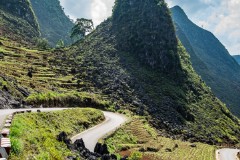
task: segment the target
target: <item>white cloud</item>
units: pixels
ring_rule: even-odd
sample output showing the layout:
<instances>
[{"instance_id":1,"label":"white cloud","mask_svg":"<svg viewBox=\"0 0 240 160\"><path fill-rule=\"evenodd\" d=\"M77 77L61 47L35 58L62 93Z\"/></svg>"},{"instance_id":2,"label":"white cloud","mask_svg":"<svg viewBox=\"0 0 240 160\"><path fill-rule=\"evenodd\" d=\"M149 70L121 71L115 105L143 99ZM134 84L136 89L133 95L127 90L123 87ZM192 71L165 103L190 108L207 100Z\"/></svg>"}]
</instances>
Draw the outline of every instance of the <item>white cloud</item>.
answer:
<instances>
[{"instance_id":1,"label":"white cloud","mask_svg":"<svg viewBox=\"0 0 240 160\"><path fill-rule=\"evenodd\" d=\"M191 20L195 23L200 26L204 25L204 28L214 33L214 34L225 46L228 50L229 50L230 54L240 54L240 14L239 10L240 6L240 0L193 0L195 1L184 0L178 1L180 0L167 0L167 2L169 2L173 5L178 5L184 9ZM197 7L195 7L196 5L197 3Z\"/></svg>"},{"instance_id":2,"label":"white cloud","mask_svg":"<svg viewBox=\"0 0 240 160\"><path fill-rule=\"evenodd\" d=\"M114 5L114 1L112 0L92 0L91 7L91 19L94 21L95 25L98 25L103 21L110 16L111 16L112 10L112 6Z\"/></svg>"}]
</instances>

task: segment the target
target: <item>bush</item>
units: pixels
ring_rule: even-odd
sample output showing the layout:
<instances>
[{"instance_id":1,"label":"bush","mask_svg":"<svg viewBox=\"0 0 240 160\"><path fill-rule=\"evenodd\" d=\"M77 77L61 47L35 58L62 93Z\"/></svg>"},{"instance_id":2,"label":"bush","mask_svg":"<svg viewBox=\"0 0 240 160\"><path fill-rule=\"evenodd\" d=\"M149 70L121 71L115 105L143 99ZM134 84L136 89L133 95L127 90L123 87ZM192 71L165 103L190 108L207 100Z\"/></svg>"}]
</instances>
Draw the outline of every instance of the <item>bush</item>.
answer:
<instances>
[{"instance_id":1,"label":"bush","mask_svg":"<svg viewBox=\"0 0 240 160\"><path fill-rule=\"evenodd\" d=\"M36 47L39 49L45 50L49 48L50 48L50 46L48 40L44 38L38 38L34 40L35 42Z\"/></svg>"},{"instance_id":2,"label":"bush","mask_svg":"<svg viewBox=\"0 0 240 160\"><path fill-rule=\"evenodd\" d=\"M142 153L140 152L135 151L134 153L133 151L128 159L131 160L141 160L142 158Z\"/></svg>"}]
</instances>

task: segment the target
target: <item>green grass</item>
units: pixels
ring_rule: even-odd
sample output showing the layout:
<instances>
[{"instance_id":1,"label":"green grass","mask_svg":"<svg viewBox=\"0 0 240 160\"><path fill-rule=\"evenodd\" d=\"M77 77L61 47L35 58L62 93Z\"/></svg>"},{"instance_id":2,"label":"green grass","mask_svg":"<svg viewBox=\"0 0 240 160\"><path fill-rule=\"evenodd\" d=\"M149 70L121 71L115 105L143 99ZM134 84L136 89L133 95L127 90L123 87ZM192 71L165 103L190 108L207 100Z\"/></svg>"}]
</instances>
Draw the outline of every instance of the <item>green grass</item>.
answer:
<instances>
[{"instance_id":1,"label":"green grass","mask_svg":"<svg viewBox=\"0 0 240 160\"><path fill-rule=\"evenodd\" d=\"M77 105L78 106L86 106L90 105L95 107L98 108L103 108L101 109L107 108L111 106L111 103L102 99L101 98L99 95L89 93L85 92L79 92L71 91L73 92L65 93L52 92L40 93L35 93L26 98L26 102L29 104L36 106L40 105L44 105L44 107L52 107L56 106L61 107L71 106L72 107Z\"/></svg>"},{"instance_id":2,"label":"green grass","mask_svg":"<svg viewBox=\"0 0 240 160\"><path fill-rule=\"evenodd\" d=\"M49 112L33 113L28 113L20 114L15 116L11 128L11 132L10 136L12 145L12 151L10 156L10 160L36 159L37 160L64 160L67 156L72 155L71 151L67 149L66 145L56 140L56 137L60 132L65 131L70 137L85 130L103 121L104 117L103 113L98 110L89 108L81 109L71 109L60 111Z\"/></svg>"},{"instance_id":3,"label":"green grass","mask_svg":"<svg viewBox=\"0 0 240 160\"><path fill-rule=\"evenodd\" d=\"M128 155L135 155L133 154L141 155L142 153L142 158L138 159L165 160L183 160L187 159L196 160L215 160L215 146L213 146L201 143L195 143L197 147L191 147L191 142L186 142L179 140L175 140L158 135L155 129L150 126L149 125L144 118L138 117L134 117L130 122L119 129L112 135L106 138L105 137L105 141L108 145L110 152L113 153L120 154L121 156ZM171 152L166 152L166 149L171 149ZM149 151L149 148L156 151ZM137 153L141 150L141 154Z\"/></svg>"}]
</instances>

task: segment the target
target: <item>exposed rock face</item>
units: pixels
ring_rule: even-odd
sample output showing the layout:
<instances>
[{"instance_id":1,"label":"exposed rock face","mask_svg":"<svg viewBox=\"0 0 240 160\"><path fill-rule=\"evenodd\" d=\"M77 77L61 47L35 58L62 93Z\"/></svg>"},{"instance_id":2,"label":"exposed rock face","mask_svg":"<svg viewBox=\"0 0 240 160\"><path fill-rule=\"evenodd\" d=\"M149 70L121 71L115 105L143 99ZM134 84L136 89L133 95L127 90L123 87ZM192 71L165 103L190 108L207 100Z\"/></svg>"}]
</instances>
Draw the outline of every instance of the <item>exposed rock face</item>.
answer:
<instances>
[{"instance_id":1,"label":"exposed rock face","mask_svg":"<svg viewBox=\"0 0 240 160\"><path fill-rule=\"evenodd\" d=\"M0 90L0 109L8 109L15 108L19 108L21 107L21 103L18 101L11 95L6 91L4 91Z\"/></svg>"}]
</instances>

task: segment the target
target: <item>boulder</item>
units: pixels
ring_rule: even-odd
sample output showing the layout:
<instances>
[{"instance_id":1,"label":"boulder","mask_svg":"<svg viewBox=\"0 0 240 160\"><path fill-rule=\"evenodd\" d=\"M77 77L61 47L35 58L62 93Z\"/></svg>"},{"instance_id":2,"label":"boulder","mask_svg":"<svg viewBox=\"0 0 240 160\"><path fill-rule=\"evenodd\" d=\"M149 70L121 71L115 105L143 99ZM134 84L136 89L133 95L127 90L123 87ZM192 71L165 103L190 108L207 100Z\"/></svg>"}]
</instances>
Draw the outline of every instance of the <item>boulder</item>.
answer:
<instances>
[{"instance_id":1,"label":"boulder","mask_svg":"<svg viewBox=\"0 0 240 160\"><path fill-rule=\"evenodd\" d=\"M194 148L198 146L195 144L192 144L189 146Z\"/></svg>"},{"instance_id":2,"label":"boulder","mask_svg":"<svg viewBox=\"0 0 240 160\"><path fill-rule=\"evenodd\" d=\"M72 144L70 139L66 138L68 137L66 133L65 132L62 132L57 136L57 140L66 144L69 149L76 153L81 157L84 159L91 160L100 160L98 159L105 160L117 160L117 156L112 154L110 155L106 144L97 143L94 150L94 153L90 151L85 147L85 143L84 143L83 139L79 139L77 140ZM66 158L68 159L66 160L76 160L77 158L72 156L70 156Z\"/></svg>"},{"instance_id":3,"label":"boulder","mask_svg":"<svg viewBox=\"0 0 240 160\"><path fill-rule=\"evenodd\" d=\"M0 59L4 59L4 53L2 52L0 52Z\"/></svg>"},{"instance_id":4,"label":"boulder","mask_svg":"<svg viewBox=\"0 0 240 160\"><path fill-rule=\"evenodd\" d=\"M83 140L84 139L79 139L75 141L74 144L74 148L78 150L79 151L83 150L84 148L85 150L85 144Z\"/></svg>"},{"instance_id":5,"label":"boulder","mask_svg":"<svg viewBox=\"0 0 240 160\"><path fill-rule=\"evenodd\" d=\"M61 142L65 142L67 138L67 134L65 132L61 132L57 137L57 140Z\"/></svg>"},{"instance_id":6,"label":"boulder","mask_svg":"<svg viewBox=\"0 0 240 160\"><path fill-rule=\"evenodd\" d=\"M168 152L172 152L172 149L168 148L166 148L165 151Z\"/></svg>"},{"instance_id":7,"label":"boulder","mask_svg":"<svg viewBox=\"0 0 240 160\"><path fill-rule=\"evenodd\" d=\"M109 154L109 152L106 144L97 143L94 149L94 152L99 154L102 155Z\"/></svg>"}]
</instances>

